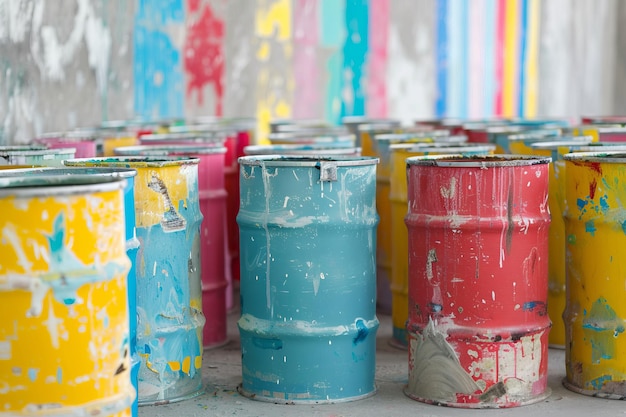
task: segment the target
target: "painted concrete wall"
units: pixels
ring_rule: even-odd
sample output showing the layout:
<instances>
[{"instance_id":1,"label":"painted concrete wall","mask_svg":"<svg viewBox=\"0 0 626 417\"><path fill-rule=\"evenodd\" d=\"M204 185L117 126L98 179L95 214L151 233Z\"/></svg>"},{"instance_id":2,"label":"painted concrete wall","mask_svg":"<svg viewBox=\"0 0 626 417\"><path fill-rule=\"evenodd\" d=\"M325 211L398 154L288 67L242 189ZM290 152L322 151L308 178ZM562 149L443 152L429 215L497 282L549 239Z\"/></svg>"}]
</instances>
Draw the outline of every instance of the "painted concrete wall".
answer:
<instances>
[{"instance_id":1,"label":"painted concrete wall","mask_svg":"<svg viewBox=\"0 0 626 417\"><path fill-rule=\"evenodd\" d=\"M96 125L103 121L141 116L146 118L191 117L206 115L258 117L260 135L264 135L268 120L281 117L320 118L336 123L345 115L393 116L404 121L439 116L479 118L498 115L534 117L539 116L576 117L585 114L614 114L626 112L626 28L626 4L616 0L310 0L0 0L0 126L4 142L26 142L36 133Z\"/></svg>"}]
</instances>

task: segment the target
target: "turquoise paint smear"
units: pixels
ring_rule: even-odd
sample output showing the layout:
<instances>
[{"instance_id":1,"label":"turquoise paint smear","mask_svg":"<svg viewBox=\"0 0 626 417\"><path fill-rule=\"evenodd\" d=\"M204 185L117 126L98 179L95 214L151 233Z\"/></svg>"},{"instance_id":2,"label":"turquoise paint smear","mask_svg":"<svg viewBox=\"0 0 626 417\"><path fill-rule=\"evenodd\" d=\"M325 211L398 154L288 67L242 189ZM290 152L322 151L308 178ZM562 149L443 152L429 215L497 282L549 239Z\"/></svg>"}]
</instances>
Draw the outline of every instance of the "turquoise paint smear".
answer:
<instances>
[{"instance_id":1,"label":"turquoise paint smear","mask_svg":"<svg viewBox=\"0 0 626 417\"><path fill-rule=\"evenodd\" d=\"M596 390L601 390L605 383L611 381L613 376L609 375L604 375L602 376L597 378L590 381L589 382L588 384Z\"/></svg>"},{"instance_id":2,"label":"turquoise paint smear","mask_svg":"<svg viewBox=\"0 0 626 417\"><path fill-rule=\"evenodd\" d=\"M147 119L153 119L167 117L182 117L184 109L184 83L180 52L175 46L166 30L168 26L184 26L184 4L182 0L140 0L135 18L134 43L134 64L133 68L135 84L134 93L134 109L136 114Z\"/></svg>"},{"instance_id":3,"label":"turquoise paint smear","mask_svg":"<svg viewBox=\"0 0 626 417\"><path fill-rule=\"evenodd\" d=\"M607 194L599 199L599 203L602 213L606 214L606 213L609 209L608 198Z\"/></svg>"},{"instance_id":4,"label":"turquoise paint smear","mask_svg":"<svg viewBox=\"0 0 626 417\"><path fill-rule=\"evenodd\" d=\"M588 203L587 201L579 198L577 200L577 206L579 210L580 211L581 211L585 208Z\"/></svg>"},{"instance_id":5,"label":"turquoise paint smear","mask_svg":"<svg viewBox=\"0 0 626 417\"><path fill-rule=\"evenodd\" d=\"M341 80L341 90L347 93L342 95L341 116L358 116L365 115L366 101L366 91L365 66L369 45L369 0L347 0L345 11L345 26L347 30L343 52L343 66Z\"/></svg>"},{"instance_id":6,"label":"turquoise paint smear","mask_svg":"<svg viewBox=\"0 0 626 417\"><path fill-rule=\"evenodd\" d=\"M591 236L594 236L597 229L596 228L593 220L591 220L586 222L585 223L585 232L590 233Z\"/></svg>"},{"instance_id":7,"label":"turquoise paint smear","mask_svg":"<svg viewBox=\"0 0 626 417\"><path fill-rule=\"evenodd\" d=\"M485 55L484 60L484 92L485 96L483 101L484 105L483 112L483 117L492 117L495 113L496 85L495 47L496 43L496 0L486 0L485 5L486 14L485 17L485 44L484 51Z\"/></svg>"},{"instance_id":8,"label":"turquoise paint smear","mask_svg":"<svg viewBox=\"0 0 626 417\"><path fill-rule=\"evenodd\" d=\"M344 17L345 9L345 1L329 0L322 0L320 7L320 39L321 45L325 50L331 52L326 63L327 77L324 111L324 116L327 121L335 124L339 124L341 120L341 95L342 61L343 59L341 47L343 41L345 37L345 28L342 22Z\"/></svg>"},{"instance_id":9,"label":"turquoise paint smear","mask_svg":"<svg viewBox=\"0 0 626 417\"><path fill-rule=\"evenodd\" d=\"M36 381L39 370L40 369L33 368L29 368L28 371L28 376L31 382L35 382Z\"/></svg>"},{"instance_id":10,"label":"turquoise paint smear","mask_svg":"<svg viewBox=\"0 0 626 417\"><path fill-rule=\"evenodd\" d=\"M593 304L588 316L584 316L582 327L585 333L585 339L588 340L592 347L592 363L599 363L601 359L612 359L615 355L615 338L624 332L623 321L617 317L616 313L610 306L604 297L599 297Z\"/></svg>"}]
</instances>

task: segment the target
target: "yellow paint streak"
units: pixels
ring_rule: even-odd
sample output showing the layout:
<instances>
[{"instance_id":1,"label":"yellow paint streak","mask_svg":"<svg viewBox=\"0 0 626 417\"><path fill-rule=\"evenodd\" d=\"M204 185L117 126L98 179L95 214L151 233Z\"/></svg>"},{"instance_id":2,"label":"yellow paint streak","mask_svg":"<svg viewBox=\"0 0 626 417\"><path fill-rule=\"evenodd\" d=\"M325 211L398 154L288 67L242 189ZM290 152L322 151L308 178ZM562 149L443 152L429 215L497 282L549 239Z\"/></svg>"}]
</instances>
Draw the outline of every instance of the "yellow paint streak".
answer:
<instances>
[{"instance_id":1,"label":"yellow paint streak","mask_svg":"<svg viewBox=\"0 0 626 417\"><path fill-rule=\"evenodd\" d=\"M538 66L540 22L540 0L529 0L528 25L527 57L525 70L526 74L526 92L522 92L526 95L525 104L525 109L522 109L525 117L532 118L537 116L538 90Z\"/></svg>"},{"instance_id":2,"label":"yellow paint streak","mask_svg":"<svg viewBox=\"0 0 626 417\"><path fill-rule=\"evenodd\" d=\"M181 367L180 363L176 361L169 361L168 364L170 368L173 372L177 372L180 371Z\"/></svg>"},{"instance_id":3,"label":"yellow paint streak","mask_svg":"<svg viewBox=\"0 0 626 417\"><path fill-rule=\"evenodd\" d=\"M135 146L139 144L139 139L134 136L125 136L121 137L113 137L105 138L103 142L103 156L114 156L115 154L114 149L118 147Z\"/></svg>"},{"instance_id":4,"label":"yellow paint streak","mask_svg":"<svg viewBox=\"0 0 626 417\"><path fill-rule=\"evenodd\" d=\"M512 117L516 115L517 111L517 99L519 92L518 80L516 76L519 66L519 48L518 44L519 32L519 24L518 20L519 14L519 0L508 0L505 4L506 9L505 14L504 56L503 63L502 106L504 117Z\"/></svg>"},{"instance_id":5,"label":"yellow paint streak","mask_svg":"<svg viewBox=\"0 0 626 417\"><path fill-rule=\"evenodd\" d=\"M256 112L257 120L258 144L268 144L269 122L275 118L286 118L291 117L292 111L291 103L287 101L287 97L278 97L270 91L272 79L280 76L287 87L287 91L290 97L293 87L293 78L288 66L283 74L276 74L270 73L270 69L262 64L272 58L271 41L278 42L286 61L289 62L292 55L292 50L290 44L292 38L291 1L287 0L278 0L265 7L266 2L260 2L255 18L255 33L262 40L256 52L257 58L261 64L257 81L257 108Z\"/></svg>"},{"instance_id":6,"label":"yellow paint streak","mask_svg":"<svg viewBox=\"0 0 626 417\"><path fill-rule=\"evenodd\" d=\"M196 356L194 361L194 365L196 369L201 369L202 365L202 356L200 355L198 356Z\"/></svg>"},{"instance_id":7,"label":"yellow paint streak","mask_svg":"<svg viewBox=\"0 0 626 417\"><path fill-rule=\"evenodd\" d=\"M186 374L190 374L191 360L189 356L187 356L183 359L182 366L182 371Z\"/></svg>"}]
</instances>

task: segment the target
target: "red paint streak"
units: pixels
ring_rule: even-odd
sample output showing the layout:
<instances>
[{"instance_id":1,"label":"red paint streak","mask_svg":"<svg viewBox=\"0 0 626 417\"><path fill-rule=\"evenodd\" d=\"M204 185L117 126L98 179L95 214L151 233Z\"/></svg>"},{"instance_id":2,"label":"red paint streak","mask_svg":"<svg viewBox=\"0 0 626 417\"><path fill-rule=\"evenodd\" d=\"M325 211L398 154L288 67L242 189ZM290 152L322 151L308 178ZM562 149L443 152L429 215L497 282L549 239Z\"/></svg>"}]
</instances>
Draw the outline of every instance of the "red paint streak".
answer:
<instances>
[{"instance_id":1,"label":"red paint streak","mask_svg":"<svg viewBox=\"0 0 626 417\"><path fill-rule=\"evenodd\" d=\"M594 200L597 184L596 180L595 179L590 183L589 188L589 195L590 199Z\"/></svg>"},{"instance_id":2,"label":"red paint streak","mask_svg":"<svg viewBox=\"0 0 626 417\"><path fill-rule=\"evenodd\" d=\"M224 31L224 23L213 12L208 4L202 5L200 0L186 0L191 22L188 27L184 51L184 66L187 77L187 86L186 93L189 98L197 90L197 104L202 105L204 101L203 88L208 84L213 85L216 98L216 115L221 116L223 112L223 95L224 59L223 51Z\"/></svg>"},{"instance_id":3,"label":"red paint streak","mask_svg":"<svg viewBox=\"0 0 626 417\"><path fill-rule=\"evenodd\" d=\"M389 35L389 15L390 4L389 0L379 0L370 2L370 21L369 30L370 52L370 59L368 59L368 77L369 81L368 96L366 114L372 117L386 117L388 109L387 106L386 74L388 58L388 52L387 48Z\"/></svg>"},{"instance_id":4,"label":"red paint streak","mask_svg":"<svg viewBox=\"0 0 626 417\"><path fill-rule=\"evenodd\" d=\"M602 174L602 170L601 165L599 162L590 162L589 165L590 168L594 171L600 175Z\"/></svg>"},{"instance_id":5,"label":"red paint streak","mask_svg":"<svg viewBox=\"0 0 626 417\"><path fill-rule=\"evenodd\" d=\"M506 14L506 8L507 0L499 0L497 4L497 9L496 14L497 18L496 27L495 63L496 90L495 97L495 111L496 115L501 116L503 111L502 82L503 78L503 67L504 45Z\"/></svg>"}]
</instances>

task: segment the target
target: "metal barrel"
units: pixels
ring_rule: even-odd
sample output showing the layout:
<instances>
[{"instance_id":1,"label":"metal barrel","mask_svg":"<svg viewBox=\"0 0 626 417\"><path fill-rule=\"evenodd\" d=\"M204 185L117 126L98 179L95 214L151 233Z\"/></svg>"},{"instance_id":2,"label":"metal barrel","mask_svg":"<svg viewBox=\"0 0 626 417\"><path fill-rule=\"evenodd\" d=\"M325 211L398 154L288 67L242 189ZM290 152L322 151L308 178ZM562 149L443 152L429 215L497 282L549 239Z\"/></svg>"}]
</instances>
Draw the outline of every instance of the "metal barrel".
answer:
<instances>
[{"instance_id":1,"label":"metal barrel","mask_svg":"<svg viewBox=\"0 0 626 417\"><path fill-rule=\"evenodd\" d=\"M78 175L50 177L0 177L0 228L3 234L0 243L0 368L2 383L2 412L11 415L90 415L113 416L129 415L134 393L131 384L129 350L129 327L126 278L130 263L125 251L123 189L125 181L119 178Z\"/></svg>"},{"instance_id":2,"label":"metal barrel","mask_svg":"<svg viewBox=\"0 0 626 417\"><path fill-rule=\"evenodd\" d=\"M550 158L513 155L482 155L476 156L444 155L407 158L408 210L406 218L408 233L409 273L409 316L407 328L409 340L409 375L405 393L417 401L463 408L495 408L512 407L541 401L550 394L547 381L549 319L546 312L549 211L548 206L548 170Z\"/></svg>"},{"instance_id":3,"label":"metal barrel","mask_svg":"<svg viewBox=\"0 0 626 417\"><path fill-rule=\"evenodd\" d=\"M9 183L16 186L22 182L29 184L37 181L48 184L67 181L68 175L77 178L93 176L102 178L125 179L124 194L124 210L126 245L127 255L131 261L131 265L127 277L128 308L129 314L129 333L131 364L131 381L136 393L138 389L137 380L140 362L135 350L136 340L136 277L135 272L136 268L135 261L137 252L139 248L139 242L135 235L134 181L136 173L135 169L125 168L53 168L37 168L0 171L0 184ZM132 405L132 415L137 416L137 395Z\"/></svg>"},{"instance_id":4,"label":"metal barrel","mask_svg":"<svg viewBox=\"0 0 626 417\"><path fill-rule=\"evenodd\" d=\"M116 148L115 153L121 156L154 156L158 155L173 156L190 156L199 160L198 169L199 204L203 218L201 228L201 254L202 310L206 320L203 330L203 345L205 349L212 348L223 345L228 342L227 331L227 293L232 298L232 288L229 284L226 273L226 266L228 259L228 248L226 226L226 192L224 182L224 156L226 151L226 147L216 146L211 147L192 145L162 145L160 146L140 146Z\"/></svg>"},{"instance_id":5,"label":"metal barrel","mask_svg":"<svg viewBox=\"0 0 626 417\"><path fill-rule=\"evenodd\" d=\"M284 403L317 403L351 401L375 394L376 333L379 325L375 307L375 251L377 216L375 202L375 174L377 158L344 157L250 156L241 158L241 207L237 218L241 235L241 315L238 324L241 340L243 381L239 392L256 400Z\"/></svg>"},{"instance_id":6,"label":"metal barrel","mask_svg":"<svg viewBox=\"0 0 626 417\"><path fill-rule=\"evenodd\" d=\"M0 165L32 165L58 167L63 167L63 160L74 158L75 154L75 148L43 149L37 146L30 149L17 149L11 146L5 147L0 145Z\"/></svg>"},{"instance_id":7,"label":"metal barrel","mask_svg":"<svg viewBox=\"0 0 626 417\"><path fill-rule=\"evenodd\" d=\"M563 382L568 389L582 394L611 399L626 399L626 359L623 354L626 350L626 337L624 333L626 314L626 279L623 272L626 268L626 257L622 254L626 243L626 213L623 204L626 198L626 151L577 152L564 155L566 176L565 183L565 208L564 212L566 251L566 305L563 317L565 328L566 377Z\"/></svg>"},{"instance_id":8,"label":"metal barrel","mask_svg":"<svg viewBox=\"0 0 626 417\"><path fill-rule=\"evenodd\" d=\"M551 157L552 162L549 169L549 205L551 216L551 220L549 232L548 288L548 296L547 309L552 325L549 337L549 344L551 348L563 349L565 345L565 329L562 317L565 306L566 297L565 278L565 238L563 214L565 202L565 162L562 158L564 154L590 143L594 138L587 136L575 141L571 140L544 141L534 142L529 144L531 154L537 156Z\"/></svg>"},{"instance_id":9,"label":"metal barrel","mask_svg":"<svg viewBox=\"0 0 626 417\"><path fill-rule=\"evenodd\" d=\"M327 147L333 147L346 148L355 147L355 136L348 132L329 133L327 132L296 132L286 132L270 133L268 136L268 140L271 145L313 145L311 144L323 145Z\"/></svg>"},{"instance_id":10,"label":"metal barrel","mask_svg":"<svg viewBox=\"0 0 626 417\"><path fill-rule=\"evenodd\" d=\"M391 206L391 221L390 225L391 239L391 258L390 287L392 299L392 337L389 343L395 347L406 349L408 345L406 326L408 318L408 234L404 219L407 213L408 200L407 195L406 158L415 156L448 154L453 153L467 155L494 154L496 148L495 144L485 144L469 143L464 145L444 146L432 146L438 144L428 143L402 143L391 145L389 150L390 154L389 162L390 168L389 178L390 182L388 198Z\"/></svg>"},{"instance_id":11,"label":"metal barrel","mask_svg":"<svg viewBox=\"0 0 626 417\"><path fill-rule=\"evenodd\" d=\"M138 378L139 394L139 405L154 404L179 401L198 395L202 392L202 331L205 321L202 311L200 249L200 227L202 219L198 198L198 158L153 156L149 157L113 157L69 160L64 163L69 166L92 167L131 168L137 171L134 194L135 202L136 233L140 246L136 259L137 298L137 352L141 361Z\"/></svg>"},{"instance_id":12,"label":"metal barrel","mask_svg":"<svg viewBox=\"0 0 626 417\"><path fill-rule=\"evenodd\" d=\"M96 139L97 135L93 132L89 131L69 131L67 132L52 132L41 135L33 140L33 143L45 145L48 149L69 148L75 148L75 158L83 158L96 157L97 153L96 144Z\"/></svg>"}]
</instances>

